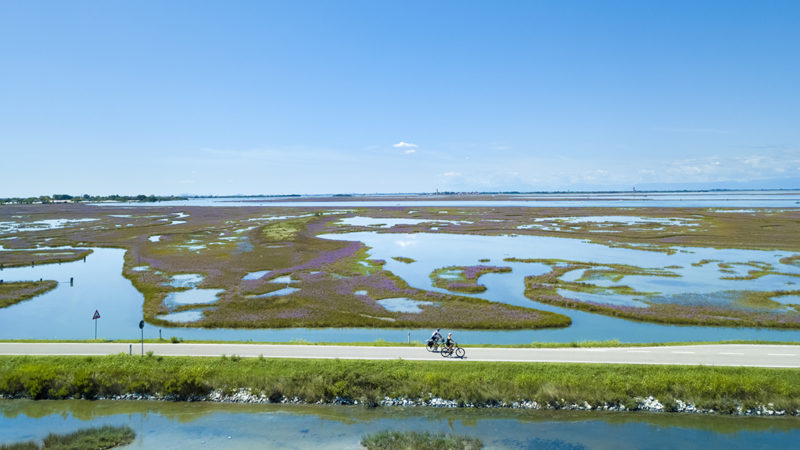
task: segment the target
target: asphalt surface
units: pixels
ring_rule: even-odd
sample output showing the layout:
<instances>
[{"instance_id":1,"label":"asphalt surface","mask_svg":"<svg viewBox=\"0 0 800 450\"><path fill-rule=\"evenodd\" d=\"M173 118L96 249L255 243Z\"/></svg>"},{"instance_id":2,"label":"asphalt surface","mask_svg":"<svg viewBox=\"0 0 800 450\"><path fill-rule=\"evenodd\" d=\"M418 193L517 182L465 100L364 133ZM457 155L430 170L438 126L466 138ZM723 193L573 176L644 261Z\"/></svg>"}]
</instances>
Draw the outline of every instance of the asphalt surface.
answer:
<instances>
[{"instance_id":1,"label":"asphalt surface","mask_svg":"<svg viewBox=\"0 0 800 450\"><path fill-rule=\"evenodd\" d=\"M480 348L466 347L466 356L462 359L452 357L444 358L435 352L428 352L424 347L393 347L314 345L279 345L239 344L145 343L143 351L166 356L206 356L237 355L243 357L333 359L362 359L381 360L394 359L448 361L498 361L531 362L589 363L686 365L800 368L800 345L759 345L737 344L674 346L594 348ZM141 344L113 343L0 343L0 355L102 355L122 353L142 354Z\"/></svg>"}]
</instances>

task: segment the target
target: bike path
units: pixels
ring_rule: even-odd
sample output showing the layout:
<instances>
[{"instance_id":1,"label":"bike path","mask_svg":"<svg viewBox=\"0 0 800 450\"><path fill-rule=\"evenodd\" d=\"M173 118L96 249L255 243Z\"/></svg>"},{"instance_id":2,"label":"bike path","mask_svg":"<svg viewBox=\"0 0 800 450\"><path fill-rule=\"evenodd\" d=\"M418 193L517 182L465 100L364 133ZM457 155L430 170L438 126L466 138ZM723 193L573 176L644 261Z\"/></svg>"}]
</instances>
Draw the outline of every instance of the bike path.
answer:
<instances>
[{"instance_id":1,"label":"bike path","mask_svg":"<svg viewBox=\"0 0 800 450\"><path fill-rule=\"evenodd\" d=\"M244 357L328 359L356 359L379 360L401 359L410 360L430 360L447 362L470 361L481 361L585 363L688 365L800 368L800 346L786 345L765 345L735 344L639 347L583 348L475 348L465 346L466 356L462 359L452 357L444 358L435 352L429 352L423 347L383 347L361 346L229 344L221 343L205 344L183 343L145 343L143 347L139 344L113 343L21 343L5 342L0 344L0 355L102 355L122 353L139 354L150 351L157 355L172 356L199 356L218 357L224 355L236 355Z\"/></svg>"}]
</instances>

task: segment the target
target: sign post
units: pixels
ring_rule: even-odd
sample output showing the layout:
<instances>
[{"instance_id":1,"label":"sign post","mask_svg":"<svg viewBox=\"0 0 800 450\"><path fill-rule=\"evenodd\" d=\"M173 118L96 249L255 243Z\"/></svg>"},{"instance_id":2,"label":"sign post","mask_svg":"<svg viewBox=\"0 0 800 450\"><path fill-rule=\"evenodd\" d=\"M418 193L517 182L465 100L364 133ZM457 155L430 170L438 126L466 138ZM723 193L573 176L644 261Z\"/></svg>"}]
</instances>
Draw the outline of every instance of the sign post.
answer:
<instances>
[{"instance_id":1,"label":"sign post","mask_svg":"<svg viewBox=\"0 0 800 450\"><path fill-rule=\"evenodd\" d=\"M96 310L93 315L92 319L94 320L95 326L95 333L94 338L96 341L97 337L97 321L100 317L98 310Z\"/></svg>"},{"instance_id":2,"label":"sign post","mask_svg":"<svg viewBox=\"0 0 800 450\"><path fill-rule=\"evenodd\" d=\"M144 355L143 346L143 334L144 320L141 320L139 323L139 327L141 331L141 353L142 357Z\"/></svg>"}]
</instances>

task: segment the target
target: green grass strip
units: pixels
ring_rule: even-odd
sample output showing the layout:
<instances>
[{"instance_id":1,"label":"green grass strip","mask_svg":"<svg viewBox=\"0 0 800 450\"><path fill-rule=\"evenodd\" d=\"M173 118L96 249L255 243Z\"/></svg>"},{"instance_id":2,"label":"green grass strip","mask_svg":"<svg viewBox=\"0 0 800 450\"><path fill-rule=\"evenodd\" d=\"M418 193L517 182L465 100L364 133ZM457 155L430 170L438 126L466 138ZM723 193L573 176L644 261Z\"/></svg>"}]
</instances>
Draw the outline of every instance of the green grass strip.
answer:
<instances>
[{"instance_id":1,"label":"green grass strip","mask_svg":"<svg viewBox=\"0 0 800 450\"><path fill-rule=\"evenodd\" d=\"M800 408L800 369L687 366L652 366L593 364L419 361L311 360L295 359L175 357L137 357L121 354L101 357L69 356L0 356L0 394L38 398L105 397L129 393L168 395L180 399L204 395L216 389L228 392L246 388L274 399L295 397L308 402L329 402L338 397L346 397L368 404L374 404L387 396L426 400L435 397L476 404L530 400L545 403L567 404L586 401L595 406L605 403L634 406L636 397L656 396L667 408L677 399L722 412L732 412L738 406L750 408L773 403L775 408L793 411Z\"/></svg>"}]
</instances>

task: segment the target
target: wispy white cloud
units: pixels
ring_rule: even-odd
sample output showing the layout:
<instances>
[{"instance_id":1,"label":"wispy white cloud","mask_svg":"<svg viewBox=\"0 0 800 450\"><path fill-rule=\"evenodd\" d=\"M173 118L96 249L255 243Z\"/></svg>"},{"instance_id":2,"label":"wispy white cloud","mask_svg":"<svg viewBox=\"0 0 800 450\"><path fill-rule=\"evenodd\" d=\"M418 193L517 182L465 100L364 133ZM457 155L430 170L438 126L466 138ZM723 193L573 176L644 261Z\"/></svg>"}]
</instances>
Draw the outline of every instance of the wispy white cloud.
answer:
<instances>
[{"instance_id":1,"label":"wispy white cloud","mask_svg":"<svg viewBox=\"0 0 800 450\"><path fill-rule=\"evenodd\" d=\"M736 180L759 180L782 175L788 170L800 167L800 160L794 152L776 152L771 154L758 154L745 156L725 157L712 156L712 157L677 160L666 162L663 174L671 181L713 181Z\"/></svg>"},{"instance_id":2,"label":"wispy white cloud","mask_svg":"<svg viewBox=\"0 0 800 450\"><path fill-rule=\"evenodd\" d=\"M412 154L416 152L416 150L414 149L408 149L403 152L406 154Z\"/></svg>"},{"instance_id":3,"label":"wispy white cloud","mask_svg":"<svg viewBox=\"0 0 800 450\"><path fill-rule=\"evenodd\" d=\"M461 176L461 173L453 171L449 171L442 174L442 175L446 177L450 177Z\"/></svg>"},{"instance_id":4,"label":"wispy white cloud","mask_svg":"<svg viewBox=\"0 0 800 450\"><path fill-rule=\"evenodd\" d=\"M412 143L408 143L403 141L401 141L397 143L392 145L395 148L418 148L418 145Z\"/></svg>"}]
</instances>

